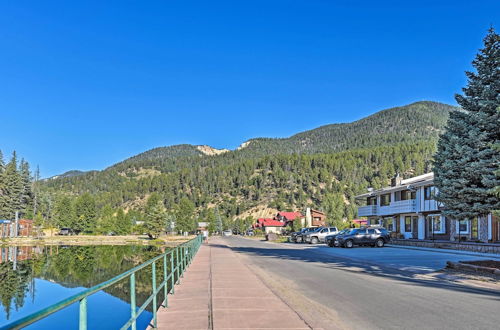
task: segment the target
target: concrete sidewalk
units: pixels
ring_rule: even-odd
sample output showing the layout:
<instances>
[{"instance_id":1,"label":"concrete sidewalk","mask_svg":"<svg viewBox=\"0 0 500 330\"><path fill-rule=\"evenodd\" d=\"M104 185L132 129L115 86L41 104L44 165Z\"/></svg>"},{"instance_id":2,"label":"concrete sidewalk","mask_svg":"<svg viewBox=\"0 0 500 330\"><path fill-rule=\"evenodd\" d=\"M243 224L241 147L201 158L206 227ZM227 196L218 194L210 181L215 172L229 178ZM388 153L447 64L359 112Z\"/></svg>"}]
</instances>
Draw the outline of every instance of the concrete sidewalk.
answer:
<instances>
[{"instance_id":1,"label":"concrete sidewalk","mask_svg":"<svg viewBox=\"0 0 500 330\"><path fill-rule=\"evenodd\" d=\"M180 285L176 287L175 295L169 297L169 308L161 308L158 312L158 329L311 329L295 312L269 289L242 261L233 251L218 238L211 238L210 244L202 246L187 271Z\"/></svg>"}]
</instances>

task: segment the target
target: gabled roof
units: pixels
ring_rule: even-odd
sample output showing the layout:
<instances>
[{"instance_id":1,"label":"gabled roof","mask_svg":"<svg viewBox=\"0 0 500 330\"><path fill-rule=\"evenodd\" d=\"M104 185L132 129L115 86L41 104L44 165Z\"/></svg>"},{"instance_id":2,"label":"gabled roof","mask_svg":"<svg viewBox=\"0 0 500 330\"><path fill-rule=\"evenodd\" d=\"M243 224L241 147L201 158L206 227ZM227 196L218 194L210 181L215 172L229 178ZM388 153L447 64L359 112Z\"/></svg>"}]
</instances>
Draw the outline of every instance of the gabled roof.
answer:
<instances>
[{"instance_id":1,"label":"gabled roof","mask_svg":"<svg viewBox=\"0 0 500 330\"><path fill-rule=\"evenodd\" d=\"M303 217L301 213L299 212L280 212L279 211L278 216L282 216L288 220L288 221L292 221L296 219L296 218L300 218Z\"/></svg>"},{"instance_id":2,"label":"gabled roof","mask_svg":"<svg viewBox=\"0 0 500 330\"><path fill-rule=\"evenodd\" d=\"M257 222L254 227L256 228L270 226L277 227L281 227L285 226L286 223L274 219L266 218L261 218L257 219Z\"/></svg>"},{"instance_id":3,"label":"gabled roof","mask_svg":"<svg viewBox=\"0 0 500 330\"><path fill-rule=\"evenodd\" d=\"M287 223L272 219L265 219L269 221L265 221L262 225L264 227L281 227L285 226L285 224Z\"/></svg>"},{"instance_id":4,"label":"gabled roof","mask_svg":"<svg viewBox=\"0 0 500 330\"><path fill-rule=\"evenodd\" d=\"M318 213L324 215L325 215L325 213L321 211L317 210L311 209L311 213Z\"/></svg>"}]
</instances>

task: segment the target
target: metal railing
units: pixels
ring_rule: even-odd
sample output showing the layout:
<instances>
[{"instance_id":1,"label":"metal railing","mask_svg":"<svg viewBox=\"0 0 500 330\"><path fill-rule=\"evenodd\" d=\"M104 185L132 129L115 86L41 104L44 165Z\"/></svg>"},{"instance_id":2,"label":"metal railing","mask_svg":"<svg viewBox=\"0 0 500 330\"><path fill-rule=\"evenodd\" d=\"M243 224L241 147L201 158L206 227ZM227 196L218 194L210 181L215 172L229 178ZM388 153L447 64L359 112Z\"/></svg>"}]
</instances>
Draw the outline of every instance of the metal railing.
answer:
<instances>
[{"instance_id":1,"label":"metal railing","mask_svg":"<svg viewBox=\"0 0 500 330\"><path fill-rule=\"evenodd\" d=\"M190 263L200 247L203 239L200 234L199 236L172 249L111 279L45 308L6 325L0 327L0 329L20 329L48 316L73 304L79 301L79 330L87 330L87 298L91 295L100 291L128 277L130 278L130 319L120 328L136 330L136 320L151 302L153 314L152 326L157 329L157 295L164 289L164 297L163 306L168 308L168 293L174 294L174 287L180 280L185 270ZM135 276L137 272L151 265L152 274L152 293L138 309L136 303ZM156 263L163 258L163 281L157 287L157 272ZM170 266L170 273L168 271L168 263ZM167 288L170 282L170 290Z\"/></svg>"}]
</instances>

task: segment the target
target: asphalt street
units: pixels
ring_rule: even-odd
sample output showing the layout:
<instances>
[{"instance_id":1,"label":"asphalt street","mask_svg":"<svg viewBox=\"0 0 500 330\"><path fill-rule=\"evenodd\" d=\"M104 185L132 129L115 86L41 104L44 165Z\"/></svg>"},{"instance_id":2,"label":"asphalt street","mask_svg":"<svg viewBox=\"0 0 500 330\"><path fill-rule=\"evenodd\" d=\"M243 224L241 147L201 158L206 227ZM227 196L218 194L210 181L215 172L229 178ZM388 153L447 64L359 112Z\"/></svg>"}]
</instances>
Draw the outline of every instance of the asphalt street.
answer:
<instances>
[{"instance_id":1,"label":"asphalt street","mask_svg":"<svg viewBox=\"0 0 500 330\"><path fill-rule=\"evenodd\" d=\"M320 306L324 310L317 309L318 319L325 310L336 316L321 324L323 328L378 329L497 329L500 325L500 291L472 287L441 280L426 278L422 275L444 267L447 260L455 261L477 259L477 257L438 252L402 249L389 247L381 248L366 247L349 249L333 248L318 246L271 243L237 237L226 237L222 241L247 260L249 267L256 267L262 271L261 276L265 280L266 276L287 282L283 298L286 302L287 290L314 303L310 306ZM297 313L301 313L300 306L296 304Z\"/></svg>"}]
</instances>

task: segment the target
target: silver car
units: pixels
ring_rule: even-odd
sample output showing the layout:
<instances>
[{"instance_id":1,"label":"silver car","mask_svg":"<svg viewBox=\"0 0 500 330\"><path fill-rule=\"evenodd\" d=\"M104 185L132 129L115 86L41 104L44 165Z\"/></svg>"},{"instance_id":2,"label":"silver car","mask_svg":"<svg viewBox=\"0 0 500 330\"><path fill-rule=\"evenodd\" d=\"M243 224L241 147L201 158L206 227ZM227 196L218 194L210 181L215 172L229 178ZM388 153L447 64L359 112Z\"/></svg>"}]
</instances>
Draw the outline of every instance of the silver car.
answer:
<instances>
[{"instance_id":1,"label":"silver car","mask_svg":"<svg viewBox=\"0 0 500 330\"><path fill-rule=\"evenodd\" d=\"M325 242L325 237L329 235L337 234L339 232L338 231L337 227L321 227L317 230L309 233L305 235L304 240L306 242L312 244L316 244L321 242Z\"/></svg>"}]
</instances>

